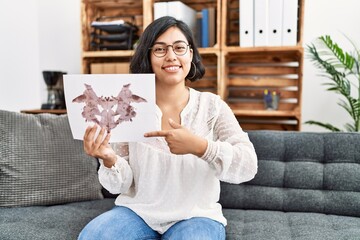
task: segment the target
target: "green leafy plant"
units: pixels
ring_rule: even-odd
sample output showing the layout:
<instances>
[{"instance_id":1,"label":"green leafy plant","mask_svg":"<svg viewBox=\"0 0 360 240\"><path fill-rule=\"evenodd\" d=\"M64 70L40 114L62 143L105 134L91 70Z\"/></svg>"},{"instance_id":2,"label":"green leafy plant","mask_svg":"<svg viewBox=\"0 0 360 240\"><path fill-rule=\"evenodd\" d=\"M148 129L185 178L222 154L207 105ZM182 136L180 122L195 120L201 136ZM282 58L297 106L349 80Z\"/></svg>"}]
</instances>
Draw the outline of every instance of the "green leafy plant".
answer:
<instances>
[{"instance_id":1,"label":"green leafy plant","mask_svg":"<svg viewBox=\"0 0 360 240\"><path fill-rule=\"evenodd\" d=\"M350 53L346 52L335 43L331 38L332 37L326 35L320 37L313 43L307 46L308 55L316 67L322 72L321 76L327 77L330 81L323 84L323 85L327 86L327 91L332 91L341 95L338 105L340 106L351 116L352 120L344 125L345 131L351 132L360 132L360 71L359 67L360 59L360 51L352 41L348 39L354 48L354 52ZM305 124L317 125L333 132L344 131L337 127L329 123L324 123L317 121L310 120L305 122ZM357 96L353 98L354 92L352 94L352 86L357 92Z\"/></svg>"}]
</instances>

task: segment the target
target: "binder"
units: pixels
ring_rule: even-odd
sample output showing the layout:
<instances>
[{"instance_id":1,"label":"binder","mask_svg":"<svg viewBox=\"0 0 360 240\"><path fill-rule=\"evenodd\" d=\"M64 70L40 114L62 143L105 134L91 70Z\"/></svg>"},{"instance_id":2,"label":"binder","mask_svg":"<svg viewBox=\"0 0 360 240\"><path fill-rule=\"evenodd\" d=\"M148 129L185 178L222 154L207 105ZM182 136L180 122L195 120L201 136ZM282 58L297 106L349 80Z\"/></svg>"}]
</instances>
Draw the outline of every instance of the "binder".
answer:
<instances>
[{"instance_id":1,"label":"binder","mask_svg":"<svg viewBox=\"0 0 360 240\"><path fill-rule=\"evenodd\" d=\"M155 20L161 17L169 15L168 14L168 3L166 2L155 2L154 5L154 20Z\"/></svg>"},{"instance_id":2,"label":"binder","mask_svg":"<svg viewBox=\"0 0 360 240\"><path fill-rule=\"evenodd\" d=\"M209 31L209 47L213 47L216 43L216 13L215 8L211 7L209 8L208 9L208 17L209 23L208 21Z\"/></svg>"},{"instance_id":3,"label":"binder","mask_svg":"<svg viewBox=\"0 0 360 240\"><path fill-rule=\"evenodd\" d=\"M164 16L171 16L186 23L189 26L195 36L196 28L196 11L180 1L172 1L170 2L155 2L153 6L154 6L154 20Z\"/></svg>"},{"instance_id":4,"label":"binder","mask_svg":"<svg viewBox=\"0 0 360 240\"><path fill-rule=\"evenodd\" d=\"M209 24L208 26L209 20L209 13L207 8L203 8L201 12L202 12L202 47L209 47Z\"/></svg>"},{"instance_id":5,"label":"binder","mask_svg":"<svg viewBox=\"0 0 360 240\"><path fill-rule=\"evenodd\" d=\"M196 29L195 38L197 47L202 47L202 13L200 10L198 13L197 11L196 20Z\"/></svg>"},{"instance_id":6,"label":"binder","mask_svg":"<svg viewBox=\"0 0 360 240\"><path fill-rule=\"evenodd\" d=\"M268 9L269 17L268 21L269 25L268 32L268 45L271 46L281 46L282 44L282 38L283 10L283 2L288 0L268 0Z\"/></svg>"},{"instance_id":7,"label":"binder","mask_svg":"<svg viewBox=\"0 0 360 240\"><path fill-rule=\"evenodd\" d=\"M186 23L190 28L192 32L194 36L196 32L196 11L187 5L183 3L180 1L170 1L172 2L167 2L167 6L168 16L171 16Z\"/></svg>"},{"instance_id":8,"label":"binder","mask_svg":"<svg viewBox=\"0 0 360 240\"><path fill-rule=\"evenodd\" d=\"M239 0L239 38L240 40L239 45L242 47L253 47L254 45L254 0Z\"/></svg>"},{"instance_id":9,"label":"binder","mask_svg":"<svg viewBox=\"0 0 360 240\"><path fill-rule=\"evenodd\" d=\"M298 10L298 0L284 0L283 3L283 24L282 26L283 30L282 45L285 46L293 46L297 45L297 30Z\"/></svg>"},{"instance_id":10,"label":"binder","mask_svg":"<svg viewBox=\"0 0 360 240\"><path fill-rule=\"evenodd\" d=\"M267 46L268 44L268 0L254 0L254 46Z\"/></svg>"}]
</instances>

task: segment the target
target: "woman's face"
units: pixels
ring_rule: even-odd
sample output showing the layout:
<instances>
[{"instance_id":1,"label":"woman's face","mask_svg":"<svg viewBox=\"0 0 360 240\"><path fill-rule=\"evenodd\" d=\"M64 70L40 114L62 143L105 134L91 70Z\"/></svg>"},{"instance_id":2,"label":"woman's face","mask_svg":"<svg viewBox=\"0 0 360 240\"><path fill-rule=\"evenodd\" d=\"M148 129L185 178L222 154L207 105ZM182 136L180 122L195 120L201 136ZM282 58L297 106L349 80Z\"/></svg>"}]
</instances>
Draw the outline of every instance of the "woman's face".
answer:
<instances>
[{"instance_id":1,"label":"woman's face","mask_svg":"<svg viewBox=\"0 0 360 240\"><path fill-rule=\"evenodd\" d=\"M171 27L165 32L160 36L156 40L151 50L151 63L154 74L155 73L157 84L167 84L174 85L184 81L190 70L193 53L186 38L182 32L176 27Z\"/></svg>"}]
</instances>

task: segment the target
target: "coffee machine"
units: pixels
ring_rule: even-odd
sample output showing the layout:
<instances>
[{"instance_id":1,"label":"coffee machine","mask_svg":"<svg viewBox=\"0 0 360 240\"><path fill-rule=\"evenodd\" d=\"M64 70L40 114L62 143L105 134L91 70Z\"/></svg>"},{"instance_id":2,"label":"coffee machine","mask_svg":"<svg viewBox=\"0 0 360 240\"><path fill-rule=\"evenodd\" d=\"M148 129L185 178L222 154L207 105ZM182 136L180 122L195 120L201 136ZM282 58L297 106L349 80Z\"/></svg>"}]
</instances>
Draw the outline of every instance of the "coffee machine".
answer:
<instances>
[{"instance_id":1,"label":"coffee machine","mask_svg":"<svg viewBox=\"0 0 360 240\"><path fill-rule=\"evenodd\" d=\"M44 71L42 72L44 80L47 86L47 102L42 104L40 109L66 109L65 102L63 83L63 75L67 73L59 71L58 71Z\"/></svg>"}]
</instances>

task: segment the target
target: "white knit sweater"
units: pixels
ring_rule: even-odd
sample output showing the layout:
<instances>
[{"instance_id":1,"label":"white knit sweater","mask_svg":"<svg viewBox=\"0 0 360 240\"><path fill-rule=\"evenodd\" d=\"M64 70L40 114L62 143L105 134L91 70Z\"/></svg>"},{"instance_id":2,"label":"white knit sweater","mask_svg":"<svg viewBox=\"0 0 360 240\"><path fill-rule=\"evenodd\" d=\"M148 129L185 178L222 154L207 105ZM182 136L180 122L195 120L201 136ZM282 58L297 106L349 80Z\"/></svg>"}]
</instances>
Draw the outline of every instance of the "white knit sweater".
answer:
<instances>
[{"instance_id":1,"label":"white knit sweater","mask_svg":"<svg viewBox=\"0 0 360 240\"><path fill-rule=\"evenodd\" d=\"M115 194L120 193L114 204L128 207L138 214L153 229L161 234L178 221L195 217L206 217L220 222L226 225L226 220L222 213L222 207L218 202L220 194L220 180L232 183L239 183L251 180L257 172L257 157L252 144L249 140L247 133L243 132L232 112L228 105L216 95L209 93L202 93L190 88L190 96L188 104L181 113L181 124L195 134L208 139L208 147L204 155L200 158L192 154L180 155L171 154L164 138L151 138L145 143L138 142L113 144L113 148L118 155L117 163L111 168L105 167L100 159L99 179L104 188ZM158 107L157 112L157 130L161 129L162 112Z\"/></svg>"}]
</instances>

